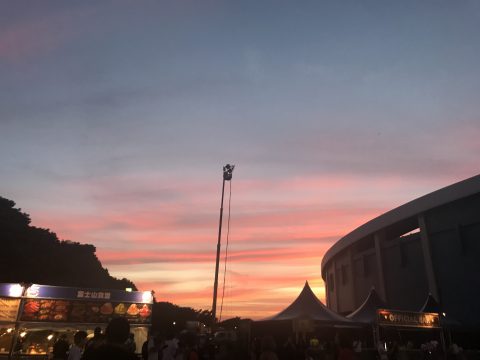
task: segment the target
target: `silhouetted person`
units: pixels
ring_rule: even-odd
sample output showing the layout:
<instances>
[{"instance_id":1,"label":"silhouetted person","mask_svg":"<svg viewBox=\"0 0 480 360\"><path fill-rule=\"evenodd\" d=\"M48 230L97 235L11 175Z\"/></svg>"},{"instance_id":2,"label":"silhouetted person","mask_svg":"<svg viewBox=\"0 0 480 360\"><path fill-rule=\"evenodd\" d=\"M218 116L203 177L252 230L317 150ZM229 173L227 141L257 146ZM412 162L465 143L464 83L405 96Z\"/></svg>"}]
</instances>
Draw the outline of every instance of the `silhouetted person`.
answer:
<instances>
[{"instance_id":1,"label":"silhouetted person","mask_svg":"<svg viewBox=\"0 0 480 360\"><path fill-rule=\"evenodd\" d=\"M136 345L133 333L130 333L128 338L127 339L125 344L127 348L131 353L135 353L136 349Z\"/></svg>"},{"instance_id":2,"label":"silhouetted person","mask_svg":"<svg viewBox=\"0 0 480 360\"><path fill-rule=\"evenodd\" d=\"M360 359L362 350L362 345L363 345L361 340L359 339L357 339L353 341L352 346L353 349L357 358Z\"/></svg>"},{"instance_id":3,"label":"silhouetted person","mask_svg":"<svg viewBox=\"0 0 480 360\"><path fill-rule=\"evenodd\" d=\"M397 360L398 350L399 350L397 341L393 341L390 345L390 346L387 352L389 360Z\"/></svg>"},{"instance_id":4,"label":"silhouetted person","mask_svg":"<svg viewBox=\"0 0 480 360\"><path fill-rule=\"evenodd\" d=\"M66 360L68 356L69 346L70 346L67 340L67 338L66 334L62 334L58 340L55 343L53 347L53 359L56 360Z\"/></svg>"},{"instance_id":5,"label":"silhouetted person","mask_svg":"<svg viewBox=\"0 0 480 360\"><path fill-rule=\"evenodd\" d=\"M380 360L388 360L388 355L387 350L383 342L379 340L377 343L377 350L379 357Z\"/></svg>"},{"instance_id":6,"label":"silhouetted person","mask_svg":"<svg viewBox=\"0 0 480 360\"><path fill-rule=\"evenodd\" d=\"M251 347L251 352L250 356L251 360L256 360L259 358L261 351L261 340L257 337L256 337L252 340Z\"/></svg>"},{"instance_id":7,"label":"silhouetted person","mask_svg":"<svg viewBox=\"0 0 480 360\"><path fill-rule=\"evenodd\" d=\"M185 331L180 334L180 339L178 351L177 355L177 359L188 360L199 360L198 353L196 349L196 336L193 332Z\"/></svg>"},{"instance_id":8,"label":"silhouetted person","mask_svg":"<svg viewBox=\"0 0 480 360\"><path fill-rule=\"evenodd\" d=\"M87 333L84 331L78 331L74 336L74 343L70 348L68 354L68 360L79 360L81 359L84 348L86 341Z\"/></svg>"},{"instance_id":9,"label":"silhouetted person","mask_svg":"<svg viewBox=\"0 0 480 360\"><path fill-rule=\"evenodd\" d=\"M137 357L133 353L129 351L125 343L129 336L130 332L130 326L127 320L122 317L118 317L111 320L106 329L106 339L105 343L90 351L84 353L84 360L137 360Z\"/></svg>"},{"instance_id":10,"label":"silhouetted person","mask_svg":"<svg viewBox=\"0 0 480 360\"><path fill-rule=\"evenodd\" d=\"M261 353L259 359L260 360L278 360L278 357L275 351L276 351L276 346L275 341L272 336L267 336L262 339L261 346Z\"/></svg>"},{"instance_id":11,"label":"silhouetted person","mask_svg":"<svg viewBox=\"0 0 480 360\"><path fill-rule=\"evenodd\" d=\"M354 360L356 359L356 355L352 347L350 340L344 337L340 339L340 341L337 360Z\"/></svg>"},{"instance_id":12,"label":"silhouetted person","mask_svg":"<svg viewBox=\"0 0 480 360\"><path fill-rule=\"evenodd\" d=\"M283 346L283 350L281 356L282 359L288 360L295 359L296 353L296 347L291 336L289 336L287 340L284 344Z\"/></svg>"},{"instance_id":13,"label":"silhouetted person","mask_svg":"<svg viewBox=\"0 0 480 360\"><path fill-rule=\"evenodd\" d=\"M324 345L323 353L324 355L324 359L327 360L333 360L335 357L335 350L334 345L331 340L327 340Z\"/></svg>"},{"instance_id":14,"label":"silhouetted person","mask_svg":"<svg viewBox=\"0 0 480 360\"><path fill-rule=\"evenodd\" d=\"M86 342L85 349L86 350L91 348L95 348L99 346L105 342L105 337L102 333L102 331L100 327L96 327L94 330L94 336Z\"/></svg>"},{"instance_id":15,"label":"silhouetted person","mask_svg":"<svg viewBox=\"0 0 480 360\"><path fill-rule=\"evenodd\" d=\"M161 359L161 352L163 345L163 339L161 339L160 334L156 331L154 332L150 330L149 336L148 336L147 340L143 343L141 351L142 357L143 360L157 360Z\"/></svg>"},{"instance_id":16,"label":"silhouetted person","mask_svg":"<svg viewBox=\"0 0 480 360\"><path fill-rule=\"evenodd\" d=\"M165 344L162 351L162 360L175 360L175 358L178 348L178 344L179 342L172 333L168 333L166 337Z\"/></svg>"},{"instance_id":17,"label":"silhouetted person","mask_svg":"<svg viewBox=\"0 0 480 360\"><path fill-rule=\"evenodd\" d=\"M314 335L309 341L309 346L306 351L306 357L309 359L319 360L321 354L320 343L317 337Z\"/></svg>"}]
</instances>

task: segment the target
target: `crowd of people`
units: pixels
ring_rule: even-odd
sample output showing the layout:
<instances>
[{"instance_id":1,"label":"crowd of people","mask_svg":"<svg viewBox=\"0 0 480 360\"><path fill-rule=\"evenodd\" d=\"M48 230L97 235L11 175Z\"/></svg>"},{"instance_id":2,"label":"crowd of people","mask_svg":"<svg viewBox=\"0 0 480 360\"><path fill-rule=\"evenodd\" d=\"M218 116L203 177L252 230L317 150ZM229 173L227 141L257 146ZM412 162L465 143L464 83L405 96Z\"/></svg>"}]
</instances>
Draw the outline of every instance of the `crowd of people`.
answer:
<instances>
[{"instance_id":1,"label":"crowd of people","mask_svg":"<svg viewBox=\"0 0 480 360\"><path fill-rule=\"evenodd\" d=\"M134 336L130 331L130 326L128 322L125 318L120 317L111 320L106 329L105 334L102 334L101 328L97 327L92 338L88 340L86 331L77 331L74 336L74 341L72 345L68 343L66 335L62 335L55 343L53 347L53 360L107 360L111 359L122 360L139 360L136 347ZM190 332L183 332L178 338L171 335L163 336L157 332L150 332L149 336L141 348L141 358L144 360L199 360L205 357L200 350L198 346L198 340L194 334ZM206 346L201 349L204 351L210 351ZM206 358L215 358L210 356Z\"/></svg>"},{"instance_id":2,"label":"crowd of people","mask_svg":"<svg viewBox=\"0 0 480 360\"><path fill-rule=\"evenodd\" d=\"M202 341L195 333L186 331L180 333L177 338L174 334L165 335L158 332L150 332L141 349L137 349L134 337L130 330L130 325L126 319L120 317L112 320L108 325L104 335L100 328L96 328L93 337L87 340L87 333L83 331L75 332L72 346L68 343L65 335L61 336L53 346L53 360L138 360L141 352L141 360L230 360L242 359L249 360L395 360L406 360L410 358L407 354L409 346L395 341L388 343L380 340L374 349L362 349L362 341L348 338L337 338L332 341L320 340L314 336L307 341L295 341L290 337L278 347L273 336L265 336L261 338L255 338L247 349L239 349L238 345L230 341L218 342L211 341L207 338ZM416 359L433 360L445 359L445 354L441 353L439 344L435 340L422 345L423 356L415 356ZM461 348L457 347L448 352L448 358L452 360L464 360Z\"/></svg>"},{"instance_id":3,"label":"crowd of people","mask_svg":"<svg viewBox=\"0 0 480 360\"><path fill-rule=\"evenodd\" d=\"M178 338L171 334L164 336L157 332L151 332L147 341L143 344L141 354L143 360L199 360L201 359L195 336L193 333L187 332L182 333Z\"/></svg>"},{"instance_id":4,"label":"crowd of people","mask_svg":"<svg viewBox=\"0 0 480 360\"><path fill-rule=\"evenodd\" d=\"M360 356L356 353L360 347L361 352L361 342L357 340L353 342L347 341L343 339L337 342L324 340L320 341L317 337L313 337L306 341L300 340L296 343L291 336L279 347L272 336L266 336L261 339L254 339L250 356L251 360L360 360Z\"/></svg>"},{"instance_id":5,"label":"crowd of people","mask_svg":"<svg viewBox=\"0 0 480 360\"><path fill-rule=\"evenodd\" d=\"M377 343L375 347L366 347L364 343L359 339L352 340L348 337L339 337L331 341L327 340L320 340L313 335L307 342L301 339L295 341L290 337L278 347L273 337L267 336L260 339L254 339L251 347L250 360L446 360L467 360L462 348L453 344L448 348L446 353L442 351L441 344L437 341L433 340L423 344L418 348L414 348L413 342L409 341L405 342L393 340L389 341L382 340Z\"/></svg>"},{"instance_id":6,"label":"crowd of people","mask_svg":"<svg viewBox=\"0 0 480 360\"><path fill-rule=\"evenodd\" d=\"M111 359L124 360L137 360L135 353L135 343L133 340L133 334L130 333L130 325L126 319L120 317L112 320L108 325L104 335L101 331L101 328L97 327L94 332L94 336L88 340L86 331L77 331L74 336L74 343L70 346L67 340L66 335L62 335L55 343L53 347L53 360L107 360Z\"/></svg>"}]
</instances>

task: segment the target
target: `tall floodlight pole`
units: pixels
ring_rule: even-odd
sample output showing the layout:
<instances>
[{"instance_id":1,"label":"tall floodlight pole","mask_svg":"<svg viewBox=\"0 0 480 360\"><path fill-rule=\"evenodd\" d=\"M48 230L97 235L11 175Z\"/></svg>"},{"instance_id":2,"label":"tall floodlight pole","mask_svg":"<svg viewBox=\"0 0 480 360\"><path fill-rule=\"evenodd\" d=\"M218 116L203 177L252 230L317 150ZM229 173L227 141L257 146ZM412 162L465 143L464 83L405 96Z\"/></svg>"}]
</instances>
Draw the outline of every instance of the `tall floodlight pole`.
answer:
<instances>
[{"instance_id":1,"label":"tall floodlight pole","mask_svg":"<svg viewBox=\"0 0 480 360\"><path fill-rule=\"evenodd\" d=\"M223 220L223 210L224 194L225 182L231 180L233 172L235 165L226 164L223 168L223 174L222 193L221 200L220 215L219 226L217 247L216 260L215 274L214 287L213 299L212 310L213 323L217 322L216 321L216 311L217 297L218 283L219 263L221 244L222 218Z\"/></svg>"}]
</instances>

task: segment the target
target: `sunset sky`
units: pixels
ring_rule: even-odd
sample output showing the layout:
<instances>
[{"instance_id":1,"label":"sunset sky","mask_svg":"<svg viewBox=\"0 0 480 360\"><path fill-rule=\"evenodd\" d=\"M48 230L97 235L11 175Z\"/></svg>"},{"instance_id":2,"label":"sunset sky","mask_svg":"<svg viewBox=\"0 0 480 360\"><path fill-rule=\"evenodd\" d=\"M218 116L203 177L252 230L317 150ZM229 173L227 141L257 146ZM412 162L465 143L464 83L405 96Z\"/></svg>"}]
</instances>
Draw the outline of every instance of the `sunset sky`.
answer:
<instances>
[{"instance_id":1,"label":"sunset sky","mask_svg":"<svg viewBox=\"0 0 480 360\"><path fill-rule=\"evenodd\" d=\"M200 309L211 308L223 165L235 163L232 188L229 254L222 319L237 315L256 319L272 315L293 301L308 280L317 296L324 300L324 286L319 269L323 254L335 241L368 220L417 197L480 173L480 2L475 0L441 1L376 1L150 0L14 1L0 1L0 195L13 200L32 217L33 225L52 229L60 238L96 245L98 257L113 276L130 278L142 290L155 290L157 299Z\"/></svg>"}]
</instances>

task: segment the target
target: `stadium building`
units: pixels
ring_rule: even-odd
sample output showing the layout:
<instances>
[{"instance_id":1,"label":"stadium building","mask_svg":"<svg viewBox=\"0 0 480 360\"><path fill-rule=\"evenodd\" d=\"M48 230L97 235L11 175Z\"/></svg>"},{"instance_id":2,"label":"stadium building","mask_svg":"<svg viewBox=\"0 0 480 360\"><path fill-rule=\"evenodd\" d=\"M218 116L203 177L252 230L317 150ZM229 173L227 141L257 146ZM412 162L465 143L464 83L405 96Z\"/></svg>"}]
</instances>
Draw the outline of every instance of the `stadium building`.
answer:
<instances>
[{"instance_id":1,"label":"stadium building","mask_svg":"<svg viewBox=\"0 0 480 360\"><path fill-rule=\"evenodd\" d=\"M480 174L421 197L385 213L360 226L342 238L329 249L322 260L322 276L326 284L327 307L339 313L348 314L355 310L364 302L373 286L391 309L419 311L430 293L439 302L442 312L468 326L480 327Z\"/></svg>"}]
</instances>

